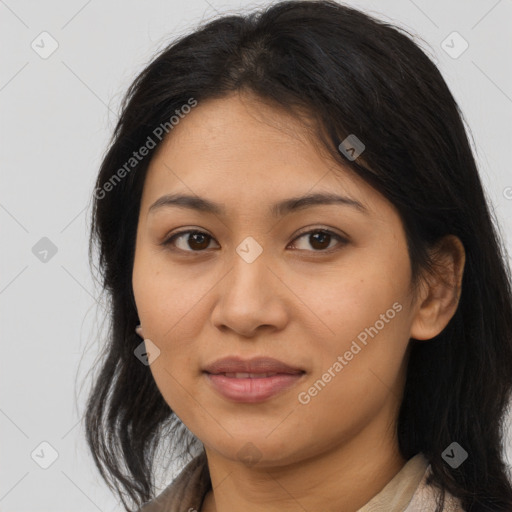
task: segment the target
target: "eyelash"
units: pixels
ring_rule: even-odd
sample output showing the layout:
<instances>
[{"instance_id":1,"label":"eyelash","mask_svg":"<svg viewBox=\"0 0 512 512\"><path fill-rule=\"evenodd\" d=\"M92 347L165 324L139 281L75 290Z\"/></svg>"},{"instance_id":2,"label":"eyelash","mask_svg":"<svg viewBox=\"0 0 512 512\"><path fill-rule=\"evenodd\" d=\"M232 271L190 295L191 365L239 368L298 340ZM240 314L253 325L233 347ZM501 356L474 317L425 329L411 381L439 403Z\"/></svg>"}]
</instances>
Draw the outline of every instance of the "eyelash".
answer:
<instances>
[{"instance_id":1,"label":"eyelash","mask_svg":"<svg viewBox=\"0 0 512 512\"><path fill-rule=\"evenodd\" d=\"M342 236L330 230L322 228L318 228L300 233L292 242L292 243L306 235L310 235L316 233L320 233L329 235L337 239L340 245L329 248L331 249L306 251L307 252L311 252L325 254L329 254L338 250L343 246L348 243L348 240ZM207 233L199 230L184 230L174 234L166 239L162 244L162 245L171 250L176 252L202 253L206 251L206 249L197 251L191 250L178 249L174 245L175 240L180 237L187 234L199 234L204 235L211 240L215 239ZM304 250L298 249L302 251Z\"/></svg>"}]
</instances>

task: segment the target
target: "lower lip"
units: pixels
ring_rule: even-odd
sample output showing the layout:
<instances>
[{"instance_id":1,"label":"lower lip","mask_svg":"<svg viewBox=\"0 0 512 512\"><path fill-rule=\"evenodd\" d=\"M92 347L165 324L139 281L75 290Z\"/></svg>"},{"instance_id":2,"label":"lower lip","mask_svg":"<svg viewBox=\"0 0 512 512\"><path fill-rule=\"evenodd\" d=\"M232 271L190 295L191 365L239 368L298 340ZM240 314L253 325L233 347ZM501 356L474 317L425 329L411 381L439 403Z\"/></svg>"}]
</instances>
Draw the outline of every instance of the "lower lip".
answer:
<instances>
[{"instance_id":1,"label":"lower lip","mask_svg":"<svg viewBox=\"0 0 512 512\"><path fill-rule=\"evenodd\" d=\"M261 378L234 378L219 374L212 374L206 373L206 375L213 386L220 394L229 399L236 402L254 403L264 401L289 388L296 384L302 377L305 373L293 374L278 374L274 376Z\"/></svg>"}]
</instances>

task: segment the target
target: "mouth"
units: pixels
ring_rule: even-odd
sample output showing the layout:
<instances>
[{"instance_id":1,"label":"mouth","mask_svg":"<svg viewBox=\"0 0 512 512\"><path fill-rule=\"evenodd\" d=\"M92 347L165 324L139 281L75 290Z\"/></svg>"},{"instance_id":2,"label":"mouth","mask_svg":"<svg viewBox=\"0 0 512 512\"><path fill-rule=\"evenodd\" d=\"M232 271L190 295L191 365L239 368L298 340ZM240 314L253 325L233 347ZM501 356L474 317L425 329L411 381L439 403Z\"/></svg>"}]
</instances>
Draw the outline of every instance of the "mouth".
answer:
<instances>
[{"instance_id":1,"label":"mouth","mask_svg":"<svg viewBox=\"0 0 512 512\"><path fill-rule=\"evenodd\" d=\"M216 360L204 368L203 372L214 391L224 398L234 402L255 403L267 400L289 389L302 380L306 372L300 368L270 357L258 357L246 360L235 356Z\"/></svg>"},{"instance_id":2,"label":"mouth","mask_svg":"<svg viewBox=\"0 0 512 512\"><path fill-rule=\"evenodd\" d=\"M294 373L281 373L267 372L263 373L231 372L213 374L204 371L205 376L215 392L219 394L224 398L232 402L241 403L257 403L266 401L284 392L297 385L303 378L306 373L302 371Z\"/></svg>"},{"instance_id":3,"label":"mouth","mask_svg":"<svg viewBox=\"0 0 512 512\"><path fill-rule=\"evenodd\" d=\"M291 375L289 374L279 373L273 372L275 373L256 373L239 372L235 373L227 373L209 374L212 375L222 375L229 378L244 379L258 379L272 377L278 375Z\"/></svg>"}]
</instances>

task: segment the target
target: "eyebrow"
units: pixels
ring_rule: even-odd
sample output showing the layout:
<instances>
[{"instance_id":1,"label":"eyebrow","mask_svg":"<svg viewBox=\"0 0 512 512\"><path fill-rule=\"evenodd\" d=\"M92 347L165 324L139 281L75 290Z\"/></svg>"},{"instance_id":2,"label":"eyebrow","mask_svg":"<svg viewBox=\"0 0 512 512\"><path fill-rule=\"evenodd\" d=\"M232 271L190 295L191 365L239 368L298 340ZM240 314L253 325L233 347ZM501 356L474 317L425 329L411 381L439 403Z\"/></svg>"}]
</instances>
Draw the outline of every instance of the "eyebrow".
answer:
<instances>
[{"instance_id":1,"label":"eyebrow","mask_svg":"<svg viewBox=\"0 0 512 512\"><path fill-rule=\"evenodd\" d=\"M318 205L326 205L337 204L351 207L363 213L368 214L368 210L357 200L331 193L315 193L307 195L291 198L278 202L271 206L270 213L276 217L285 215L295 211ZM198 196L182 194L167 194L156 200L149 208L148 214L164 207L176 207L190 209L222 216L226 213L224 206L222 205Z\"/></svg>"}]
</instances>

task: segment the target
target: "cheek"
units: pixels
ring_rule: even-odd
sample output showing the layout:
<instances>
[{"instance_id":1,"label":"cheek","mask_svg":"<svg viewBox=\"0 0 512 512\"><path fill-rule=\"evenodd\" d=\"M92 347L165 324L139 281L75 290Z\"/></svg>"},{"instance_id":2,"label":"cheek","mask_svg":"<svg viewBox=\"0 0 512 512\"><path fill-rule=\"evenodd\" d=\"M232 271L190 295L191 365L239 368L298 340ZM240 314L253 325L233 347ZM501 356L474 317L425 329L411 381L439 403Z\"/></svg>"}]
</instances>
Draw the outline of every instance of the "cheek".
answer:
<instances>
[{"instance_id":1,"label":"cheek","mask_svg":"<svg viewBox=\"0 0 512 512\"><path fill-rule=\"evenodd\" d=\"M191 387L192 380L198 364L197 359L199 332L201 328L200 322L194 320L201 311L201 299L210 287L205 283L191 283L184 278L184 273L176 272L162 262L163 258L153 255L149 252L140 251L135 260L132 282L137 309L144 332L144 337L150 339L159 349L159 355L149 367L158 388L167 404L178 413L190 407L188 391Z\"/></svg>"},{"instance_id":2,"label":"cheek","mask_svg":"<svg viewBox=\"0 0 512 512\"><path fill-rule=\"evenodd\" d=\"M330 344L334 342L337 349L339 343L349 342L361 332L377 323L379 328L384 320L388 333L391 325L400 323L405 313L397 314L397 309L404 311L409 295L410 274L408 258L404 260L400 255L392 254L375 257L369 250L366 254L361 251L357 253L357 258L346 259L343 265L324 274L316 274L300 280L297 296L304 297L304 301L309 307L311 318L317 317L317 323L323 334L322 338ZM395 303L399 304L393 309ZM381 314L385 317L382 321Z\"/></svg>"},{"instance_id":3,"label":"cheek","mask_svg":"<svg viewBox=\"0 0 512 512\"><path fill-rule=\"evenodd\" d=\"M193 389L199 374L198 355L202 349L200 345L201 335L207 313L204 309L207 303L204 299L214 283L207 279L194 279L190 273L181 272L165 264L164 258L150 254L145 258L136 259L133 274L133 287L139 318L143 327L145 338L149 338L159 348L160 354L149 367L158 388L167 404L181 417L180 413L186 414L191 405L189 390Z\"/></svg>"},{"instance_id":4,"label":"cheek","mask_svg":"<svg viewBox=\"0 0 512 512\"><path fill-rule=\"evenodd\" d=\"M144 329L144 336L166 345L171 339L176 338L176 331L193 327L194 325L187 321L187 316L191 315L210 286L204 279L199 282L191 279L190 273L181 272L179 267L168 265L164 254L153 254L151 250L141 247L136 253L132 278L132 283L137 310Z\"/></svg>"},{"instance_id":5,"label":"cheek","mask_svg":"<svg viewBox=\"0 0 512 512\"><path fill-rule=\"evenodd\" d=\"M342 428L342 435L349 438L355 435L375 418L383 408L400 402L401 384L405 369L404 360L408 343L408 324L406 308L397 301L391 304L386 303L384 308L375 307L375 314L364 311L347 309L339 312L338 323L334 326L335 334L321 339L316 338L312 361L314 361L310 378L298 392L303 394L297 397L300 404L301 417L307 418L327 435ZM385 320L380 319L381 310Z\"/></svg>"},{"instance_id":6,"label":"cheek","mask_svg":"<svg viewBox=\"0 0 512 512\"><path fill-rule=\"evenodd\" d=\"M359 419L378 409L399 380L403 361L409 340L410 322L408 305L410 276L407 254L389 252L376 258L369 250L366 255L361 253L334 274L323 279L311 279L303 292L310 300L308 304L321 320L321 336L311 328L310 338L315 340L314 347L315 355L312 376L304 390L311 399L312 408L319 414L323 411L332 411L326 416L339 419L339 415L351 409ZM307 389L312 386L311 395ZM312 396L318 392L318 399Z\"/></svg>"}]
</instances>

